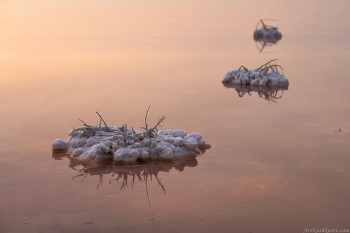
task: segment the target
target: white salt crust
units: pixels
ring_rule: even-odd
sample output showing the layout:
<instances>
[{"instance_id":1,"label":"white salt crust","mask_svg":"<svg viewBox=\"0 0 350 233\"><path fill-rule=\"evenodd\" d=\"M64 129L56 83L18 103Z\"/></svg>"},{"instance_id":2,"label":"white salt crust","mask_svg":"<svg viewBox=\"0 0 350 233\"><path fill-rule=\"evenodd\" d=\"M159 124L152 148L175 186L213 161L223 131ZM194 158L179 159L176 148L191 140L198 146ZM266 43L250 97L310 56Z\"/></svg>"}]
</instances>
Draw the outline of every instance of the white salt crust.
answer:
<instances>
[{"instance_id":1,"label":"white salt crust","mask_svg":"<svg viewBox=\"0 0 350 233\"><path fill-rule=\"evenodd\" d=\"M52 149L55 151L65 151L69 149L69 144L61 139L56 139L52 144Z\"/></svg>"},{"instance_id":2,"label":"white salt crust","mask_svg":"<svg viewBox=\"0 0 350 233\"><path fill-rule=\"evenodd\" d=\"M256 68L258 69L246 70L245 69L239 70L233 70L226 73L222 81L224 83L230 83L240 85L263 86L288 86L289 84L289 80L285 78L285 77L282 73L281 75L277 69L266 69Z\"/></svg>"},{"instance_id":3,"label":"white salt crust","mask_svg":"<svg viewBox=\"0 0 350 233\"><path fill-rule=\"evenodd\" d=\"M73 130L69 132L67 142L57 138L52 144L53 151L66 151L77 159L86 160L100 160L113 159L115 163L135 163L136 161L159 160L171 161L194 157L210 147L205 141L200 133L195 133L189 134L182 130L163 130L153 135L144 133L137 130L126 129L126 140L121 133L123 127L111 126L107 126L100 130L96 131L83 131Z\"/></svg>"}]
</instances>

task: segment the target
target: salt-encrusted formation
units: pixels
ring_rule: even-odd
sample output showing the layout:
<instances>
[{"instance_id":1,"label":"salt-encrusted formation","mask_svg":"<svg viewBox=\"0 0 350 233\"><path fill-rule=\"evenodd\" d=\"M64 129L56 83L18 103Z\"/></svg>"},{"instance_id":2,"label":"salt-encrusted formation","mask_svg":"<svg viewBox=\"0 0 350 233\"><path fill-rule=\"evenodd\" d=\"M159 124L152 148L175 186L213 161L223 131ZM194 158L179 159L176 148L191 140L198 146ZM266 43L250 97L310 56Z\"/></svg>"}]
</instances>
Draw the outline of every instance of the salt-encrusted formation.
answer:
<instances>
[{"instance_id":1,"label":"salt-encrusted formation","mask_svg":"<svg viewBox=\"0 0 350 233\"><path fill-rule=\"evenodd\" d=\"M210 148L210 144L206 144L201 134L197 133L189 134L182 130L163 130L158 132L157 128L165 118L164 115L159 119L157 125L148 129L147 118L148 110L147 110L145 122L144 132L127 128L126 124L120 127L114 126L108 126L97 112L100 117L100 122L99 127L88 125L83 122L84 128L74 129L69 132L67 142L57 138L53 143L51 148L55 151L65 151L77 158L83 160L104 160L113 159L115 163L135 163L136 161L159 160L164 160L168 161L184 159L190 157L194 157L199 154L204 153L205 150ZM104 127L100 126L103 121Z\"/></svg>"},{"instance_id":2,"label":"salt-encrusted formation","mask_svg":"<svg viewBox=\"0 0 350 233\"><path fill-rule=\"evenodd\" d=\"M270 104L270 101L276 103L278 102L275 100L282 98L283 94L283 90L284 91L288 90L288 86L260 86L242 85L238 85L231 83L223 83L223 85L227 88L234 88L237 92L239 97L243 97L246 93L250 96L252 92L256 92L262 99L267 100ZM281 93L278 92L281 91Z\"/></svg>"},{"instance_id":3,"label":"salt-encrusted formation","mask_svg":"<svg viewBox=\"0 0 350 233\"><path fill-rule=\"evenodd\" d=\"M242 66L237 70L230 71L225 74L222 83L231 83L239 85L263 86L289 86L289 80L285 78L282 67L274 63L275 59L270 61L256 69L248 70L246 67ZM282 69L282 74L280 74L278 68Z\"/></svg>"},{"instance_id":4,"label":"salt-encrusted formation","mask_svg":"<svg viewBox=\"0 0 350 233\"><path fill-rule=\"evenodd\" d=\"M277 27L274 27L266 25L263 21L264 20L260 20L256 27L255 31L253 36L255 41L262 41L271 43L275 43L282 38L282 36L281 32L279 32ZM261 26L258 30L258 27L261 22Z\"/></svg>"},{"instance_id":5,"label":"salt-encrusted formation","mask_svg":"<svg viewBox=\"0 0 350 233\"><path fill-rule=\"evenodd\" d=\"M266 25L265 24L263 21L264 20L260 20L256 27L256 28L253 35L254 41L255 41L260 52L266 47L264 46L272 46L272 45L277 43L282 38L282 34L279 32L277 27L274 27ZM261 26L258 30L258 27L261 22ZM258 43L260 43L261 48L259 48Z\"/></svg>"}]
</instances>

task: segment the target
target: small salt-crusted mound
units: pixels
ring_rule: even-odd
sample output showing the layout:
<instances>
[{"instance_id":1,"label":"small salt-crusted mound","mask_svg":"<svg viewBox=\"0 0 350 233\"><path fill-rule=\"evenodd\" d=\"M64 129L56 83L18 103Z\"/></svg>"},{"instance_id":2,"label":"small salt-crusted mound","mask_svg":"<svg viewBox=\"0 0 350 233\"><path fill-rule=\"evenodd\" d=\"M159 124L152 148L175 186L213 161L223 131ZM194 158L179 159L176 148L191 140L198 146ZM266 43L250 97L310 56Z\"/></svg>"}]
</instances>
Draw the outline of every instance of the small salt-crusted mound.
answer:
<instances>
[{"instance_id":1,"label":"small salt-crusted mound","mask_svg":"<svg viewBox=\"0 0 350 233\"><path fill-rule=\"evenodd\" d=\"M146 121L148 110L147 111L145 121L146 127L144 132L128 128L124 125L120 127L114 126L107 126L100 114L100 126L96 127L83 123L85 127L83 128L71 130L68 135L69 137L66 142L61 139L56 139L51 146L54 151L62 151L67 150L68 153L81 160L104 160L113 159L115 163L135 163L136 161L159 160L171 161L194 157L202 153L211 146L205 142L201 134L197 133L189 134L182 130L167 130L157 131L157 127L165 118L164 116L158 120L158 124L154 128L149 128ZM101 122L105 123L105 127L101 127Z\"/></svg>"},{"instance_id":2,"label":"small salt-crusted mound","mask_svg":"<svg viewBox=\"0 0 350 233\"><path fill-rule=\"evenodd\" d=\"M281 32L279 32L277 27L274 27L266 25L265 24L263 21L264 20L260 20L256 27L256 28L253 35L254 41L255 41L257 46L261 53L266 46L271 46L275 44L280 40L281 40L282 36ZM258 27L261 22L261 26L258 30ZM260 44L260 49L258 44L258 43Z\"/></svg>"},{"instance_id":3,"label":"small salt-crusted mound","mask_svg":"<svg viewBox=\"0 0 350 233\"><path fill-rule=\"evenodd\" d=\"M274 27L266 25L263 21L264 20L260 20L256 27L255 31L254 32L254 40L257 41L262 41L271 43L275 43L282 38L282 36L281 32L279 32L277 27ZM258 30L258 27L261 22L261 26Z\"/></svg>"},{"instance_id":4,"label":"small salt-crusted mound","mask_svg":"<svg viewBox=\"0 0 350 233\"><path fill-rule=\"evenodd\" d=\"M248 70L246 67L242 66L237 70L230 71L225 74L222 83L231 83L239 85L263 86L289 86L289 80L285 78L282 67L278 65L273 63L277 59L272 60L256 69ZM278 68L282 69L282 74L280 74Z\"/></svg>"},{"instance_id":5,"label":"small salt-crusted mound","mask_svg":"<svg viewBox=\"0 0 350 233\"><path fill-rule=\"evenodd\" d=\"M254 40L258 42L264 42L267 44L269 43L274 44L278 42L282 37L282 35L279 31L275 30L270 30L266 29L264 30L255 30L253 36Z\"/></svg>"}]
</instances>

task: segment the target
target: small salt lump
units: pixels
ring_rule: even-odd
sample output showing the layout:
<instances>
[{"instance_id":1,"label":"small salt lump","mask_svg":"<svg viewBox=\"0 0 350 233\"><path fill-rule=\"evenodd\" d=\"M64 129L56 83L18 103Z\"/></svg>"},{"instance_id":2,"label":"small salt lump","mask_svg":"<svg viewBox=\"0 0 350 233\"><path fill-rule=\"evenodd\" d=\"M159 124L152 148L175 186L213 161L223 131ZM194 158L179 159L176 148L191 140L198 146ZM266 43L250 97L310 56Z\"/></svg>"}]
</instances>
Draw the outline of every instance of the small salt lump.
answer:
<instances>
[{"instance_id":1,"label":"small salt lump","mask_svg":"<svg viewBox=\"0 0 350 233\"><path fill-rule=\"evenodd\" d=\"M275 44L280 40L281 40L282 36L281 32L279 32L277 27L274 27L266 25L263 21L264 20L260 20L256 27L256 28L253 35L254 41L255 41L257 46L261 53L266 46L271 46ZM260 48L259 49L258 43L260 44ZM261 22L261 25L259 29L258 26L260 25Z\"/></svg>"},{"instance_id":2,"label":"small salt lump","mask_svg":"<svg viewBox=\"0 0 350 233\"><path fill-rule=\"evenodd\" d=\"M289 80L285 78L282 67L280 65L273 63L277 60L275 59L266 63L258 68L250 70L243 66L242 66L237 70L230 71L225 74L222 83L230 83L238 85L264 86L289 86ZM280 68L282 71L282 75L279 71Z\"/></svg>"},{"instance_id":3,"label":"small salt lump","mask_svg":"<svg viewBox=\"0 0 350 233\"><path fill-rule=\"evenodd\" d=\"M258 23L254 32L254 40L257 41L262 41L270 43L275 43L282 38L282 36L281 32L279 32L277 27L270 26L265 24L263 20L261 19ZM261 24L260 28L257 27Z\"/></svg>"},{"instance_id":4,"label":"small salt lump","mask_svg":"<svg viewBox=\"0 0 350 233\"><path fill-rule=\"evenodd\" d=\"M154 127L148 127L147 120L146 122L148 110L147 110L145 122L144 132L128 128L126 124L120 127L107 125L99 114L100 120L100 127L97 127L83 123L85 127L73 130L69 133L67 141L60 139L56 139L51 146L54 151L67 151L67 153L72 155L79 160L114 160L115 163L135 163L136 161L159 160L171 161L194 157L199 154L212 147L204 141L201 134L197 133L189 134L182 130L164 130L158 131L157 128L166 117L162 116ZM101 126L102 121L104 123L104 127Z\"/></svg>"},{"instance_id":5,"label":"small salt lump","mask_svg":"<svg viewBox=\"0 0 350 233\"><path fill-rule=\"evenodd\" d=\"M70 144L66 142L61 139L56 139L52 144L52 149L55 151L64 151L69 149Z\"/></svg>"}]
</instances>

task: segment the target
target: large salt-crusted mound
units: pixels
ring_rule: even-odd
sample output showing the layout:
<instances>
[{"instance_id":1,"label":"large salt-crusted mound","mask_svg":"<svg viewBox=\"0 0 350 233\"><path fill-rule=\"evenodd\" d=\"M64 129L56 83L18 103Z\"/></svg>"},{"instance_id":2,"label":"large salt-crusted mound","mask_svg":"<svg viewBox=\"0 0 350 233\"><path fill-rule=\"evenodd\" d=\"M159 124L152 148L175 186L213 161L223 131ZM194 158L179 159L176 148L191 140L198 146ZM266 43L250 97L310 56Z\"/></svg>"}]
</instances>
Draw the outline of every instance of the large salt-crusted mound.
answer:
<instances>
[{"instance_id":1,"label":"large salt-crusted mound","mask_svg":"<svg viewBox=\"0 0 350 233\"><path fill-rule=\"evenodd\" d=\"M96 127L84 124L85 128L76 129L69 132L67 142L57 138L53 143L51 148L55 151L67 150L67 153L71 154L75 157L82 160L104 160L113 159L115 163L133 163L137 161L158 160L166 160L170 161L184 159L190 157L194 157L199 154L204 153L205 150L210 148L210 145L206 144L201 134L197 133L189 134L182 130L163 130L158 132L157 127L166 117L160 118L157 125L149 129L145 118L146 127L144 132L128 128L124 125L120 127L114 126L109 126L101 127L101 122L105 123L100 115L100 126Z\"/></svg>"},{"instance_id":2,"label":"large salt-crusted mound","mask_svg":"<svg viewBox=\"0 0 350 233\"><path fill-rule=\"evenodd\" d=\"M242 66L237 70L230 71L225 74L222 83L231 83L239 85L264 86L289 86L289 80L285 78L282 69L282 74L280 74L278 68L283 69L279 65L272 63L276 60L273 60L255 69L249 70L243 66Z\"/></svg>"},{"instance_id":3,"label":"large salt-crusted mound","mask_svg":"<svg viewBox=\"0 0 350 233\"><path fill-rule=\"evenodd\" d=\"M251 93L255 92L259 95L258 96L265 100L266 100L270 103L271 102L277 103L277 101L275 100L282 98L283 94L283 90L284 91L288 90L288 86L260 86L242 85L238 85L231 83L223 83L223 85L227 88L234 88L238 94L239 97L242 97L247 93L250 97Z\"/></svg>"}]
</instances>

